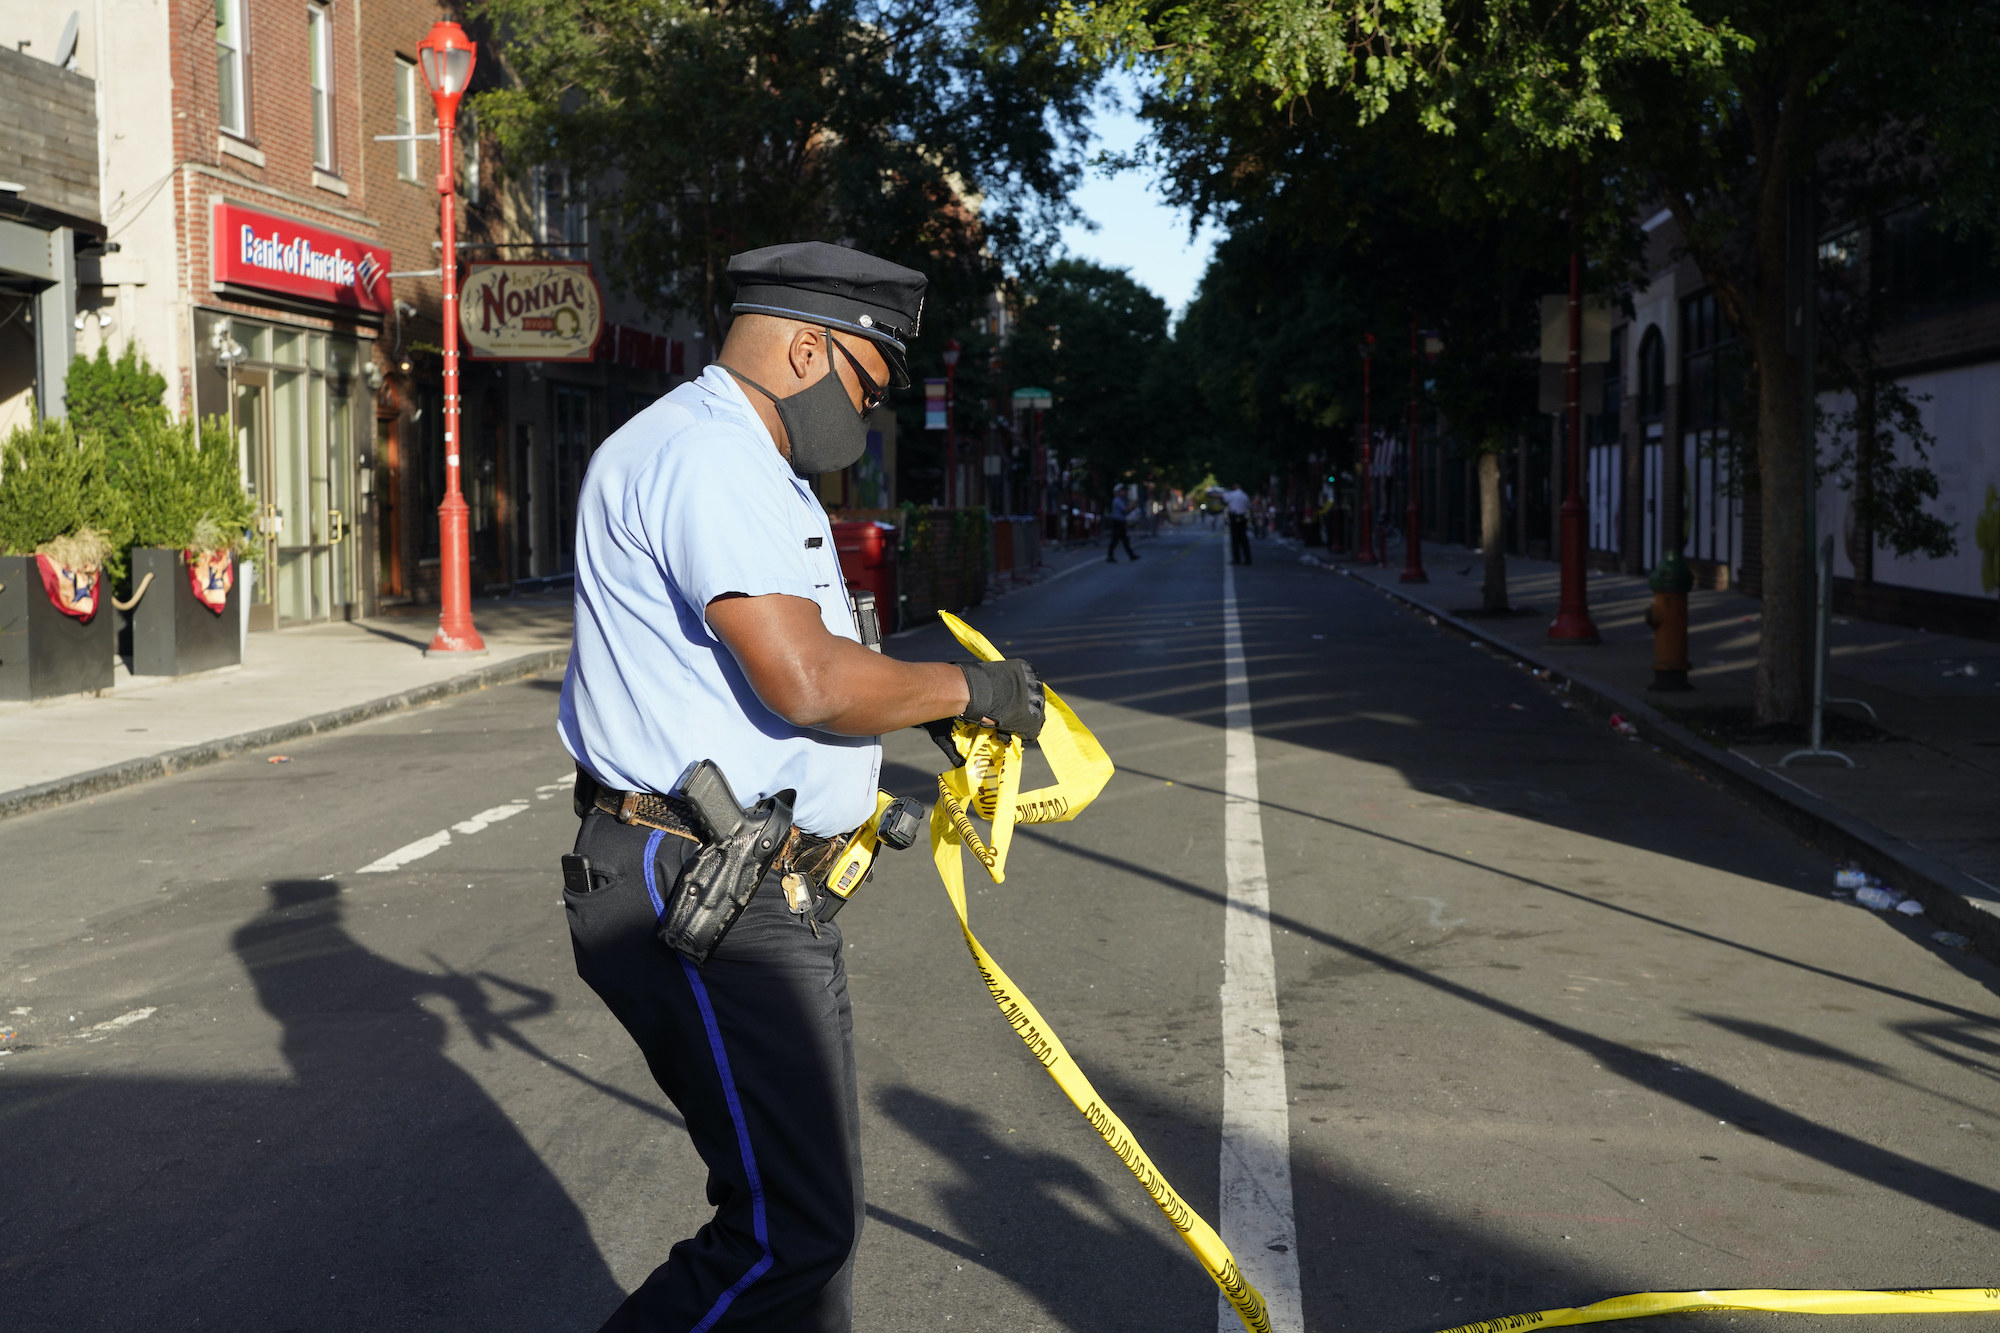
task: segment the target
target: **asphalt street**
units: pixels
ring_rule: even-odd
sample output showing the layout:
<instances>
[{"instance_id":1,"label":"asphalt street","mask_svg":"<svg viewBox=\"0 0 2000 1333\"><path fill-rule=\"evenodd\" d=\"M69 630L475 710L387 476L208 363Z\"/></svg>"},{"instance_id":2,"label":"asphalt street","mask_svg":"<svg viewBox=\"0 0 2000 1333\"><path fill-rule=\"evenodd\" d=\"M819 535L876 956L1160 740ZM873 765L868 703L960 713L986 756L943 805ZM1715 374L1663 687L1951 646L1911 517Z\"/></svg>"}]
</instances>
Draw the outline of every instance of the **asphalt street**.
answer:
<instances>
[{"instance_id":1,"label":"asphalt street","mask_svg":"<svg viewBox=\"0 0 2000 1333\"><path fill-rule=\"evenodd\" d=\"M1832 900L1832 863L1645 744L1625 740L1515 666L1365 589L1265 543L1235 578L1269 903L1303 1327L1411 1333L1648 1289L1999 1286L2000 972L1929 943L1930 926ZM396 716L74 805L0 823L0 1170L0 1329L590 1329L706 1215L701 1167L628 1039L573 974L555 867L575 831L549 676ZM967 615L1062 691L1119 765L1103 796L1075 822L1021 830L1004 885L971 881L972 924L1184 1196L1215 1222L1224 1142L1227 731L1222 537L1178 528L1116 567L1095 564ZM1146 1195L1023 1048L974 971L930 862L916 851L889 861L842 916L856 1014L869 1202L857 1284L858 1330L1216 1330L1216 1291ZM913 731L888 738L887 787L932 793L937 751ZM1632 1322L1638 1328L1800 1326L1797 1318L1724 1314ZM936 626L890 642L901 657L956 656ZM1899 1320L1914 1333L1991 1327L1960 1315Z\"/></svg>"}]
</instances>

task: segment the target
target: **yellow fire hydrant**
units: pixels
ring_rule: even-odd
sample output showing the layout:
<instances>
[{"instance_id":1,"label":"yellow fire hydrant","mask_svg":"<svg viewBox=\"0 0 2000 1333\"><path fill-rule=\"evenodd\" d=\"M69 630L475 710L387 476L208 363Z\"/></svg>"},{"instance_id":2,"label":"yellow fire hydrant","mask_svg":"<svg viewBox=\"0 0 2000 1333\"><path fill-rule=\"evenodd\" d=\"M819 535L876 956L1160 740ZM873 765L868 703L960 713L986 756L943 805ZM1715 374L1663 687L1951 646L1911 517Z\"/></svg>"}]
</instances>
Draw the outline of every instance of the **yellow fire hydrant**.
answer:
<instances>
[{"instance_id":1,"label":"yellow fire hydrant","mask_svg":"<svg viewBox=\"0 0 2000 1333\"><path fill-rule=\"evenodd\" d=\"M1688 678L1690 667L1688 648L1688 594L1693 584L1693 575L1679 551L1669 550L1661 558L1649 577L1653 596L1645 622L1654 632L1654 678L1649 690L1664 692L1680 692L1694 689Z\"/></svg>"}]
</instances>

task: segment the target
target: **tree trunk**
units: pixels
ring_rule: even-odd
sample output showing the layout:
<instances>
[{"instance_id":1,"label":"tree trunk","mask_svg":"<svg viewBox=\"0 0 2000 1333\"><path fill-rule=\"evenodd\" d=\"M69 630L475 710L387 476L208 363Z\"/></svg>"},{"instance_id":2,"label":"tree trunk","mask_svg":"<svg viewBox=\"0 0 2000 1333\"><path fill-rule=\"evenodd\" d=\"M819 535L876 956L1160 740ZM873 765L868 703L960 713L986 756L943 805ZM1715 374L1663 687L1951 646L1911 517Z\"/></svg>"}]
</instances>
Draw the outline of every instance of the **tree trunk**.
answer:
<instances>
[{"instance_id":1,"label":"tree trunk","mask_svg":"<svg viewBox=\"0 0 2000 1333\"><path fill-rule=\"evenodd\" d=\"M1501 456L1498 452L1488 451L1480 454L1477 461L1480 513L1481 545L1485 561L1482 600L1483 610L1491 614L1505 614L1509 609L1506 571L1501 486Z\"/></svg>"},{"instance_id":2,"label":"tree trunk","mask_svg":"<svg viewBox=\"0 0 2000 1333\"><path fill-rule=\"evenodd\" d=\"M1786 232L1784 212L1759 210L1760 272L1755 299L1758 317L1751 333L1757 364L1757 441L1761 522L1760 547L1762 622L1755 682L1755 719L1759 725L1803 723L1807 712L1811 593L1806 514L1815 472L1804 402L1803 361L1789 353L1786 340L1784 259Z\"/></svg>"}]
</instances>

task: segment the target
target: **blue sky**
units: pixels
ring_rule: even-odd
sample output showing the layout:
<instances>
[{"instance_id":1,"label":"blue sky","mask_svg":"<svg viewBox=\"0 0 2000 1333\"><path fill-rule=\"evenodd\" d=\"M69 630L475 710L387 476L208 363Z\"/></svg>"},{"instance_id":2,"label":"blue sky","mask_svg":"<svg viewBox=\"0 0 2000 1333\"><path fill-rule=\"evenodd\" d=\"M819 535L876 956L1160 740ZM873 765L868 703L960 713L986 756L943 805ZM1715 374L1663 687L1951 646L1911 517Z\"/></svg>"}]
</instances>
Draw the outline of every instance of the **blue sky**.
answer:
<instances>
[{"instance_id":1,"label":"blue sky","mask_svg":"<svg viewBox=\"0 0 2000 1333\"><path fill-rule=\"evenodd\" d=\"M1128 269L1134 278L1162 297L1177 318L1194 294L1218 233L1208 225L1190 242L1187 215L1164 204L1152 171L1103 172L1091 169L1074 199L1098 228L1095 232L1073 225L1063 230L1063 241L1072 254L1110 267ZM1118 80L1122 107L1100 106L1094 118L1092 150L1122 153L1135 147L1144 135L1144 125L1130 108L1137 104L1128 81Z\"/></svg>"}]
</instances>

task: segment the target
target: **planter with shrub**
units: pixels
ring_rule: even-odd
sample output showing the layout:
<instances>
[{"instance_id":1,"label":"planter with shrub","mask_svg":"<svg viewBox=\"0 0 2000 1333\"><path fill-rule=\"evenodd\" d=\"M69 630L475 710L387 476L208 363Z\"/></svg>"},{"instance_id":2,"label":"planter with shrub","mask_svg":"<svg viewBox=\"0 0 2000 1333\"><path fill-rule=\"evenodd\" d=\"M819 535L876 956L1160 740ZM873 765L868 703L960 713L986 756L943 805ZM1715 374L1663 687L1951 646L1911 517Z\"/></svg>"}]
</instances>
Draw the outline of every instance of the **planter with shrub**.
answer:
<instances>
[{"instance_id":1,"label":"planter with shrub","mask_svg":"<svg viewBox=\"0 0 2000 1333\"><path fill-rule=\"evenodd\" d=\"M115 618L107 604L115 579L122 573L123 504L109 482L107 457L101 439L92 434L79 438L64 421L40 421L12 431L0 448L0 700L31 700L111 688L115 656Z\"/></svg>"},{"instance_id":2,"label":"planter with shrub","mask_svg":"<svg viewBox=\"0 0 2000 1333\"><path fill-rule=\"evenodd\" d=\"M213 418L199 426L149 418L123 433L113 467L113 481L123 500L131 542L130 592L121 607L128 608L130 665L133 675L180 675L241 663L240 560L254 509L241 483L235 451L222 421Z\"/></svg>"}]
</instances>

